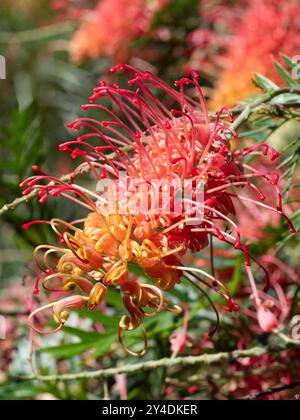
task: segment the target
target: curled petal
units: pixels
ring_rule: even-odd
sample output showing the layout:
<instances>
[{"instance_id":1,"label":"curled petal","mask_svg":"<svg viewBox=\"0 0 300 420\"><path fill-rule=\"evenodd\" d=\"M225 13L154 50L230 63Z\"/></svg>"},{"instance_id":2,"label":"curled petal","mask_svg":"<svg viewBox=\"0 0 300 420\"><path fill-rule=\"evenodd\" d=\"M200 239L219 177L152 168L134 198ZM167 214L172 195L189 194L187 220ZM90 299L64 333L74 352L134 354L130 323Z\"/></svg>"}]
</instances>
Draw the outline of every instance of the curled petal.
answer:
<instances>
[{"instance_id":1,"label":"curled petal","mask_svg":"<svg viewBox=\"0 0 300 420\"><path fill-rule=\"evenodd\" d=\"M57 302L52 303L39 308L32 312L29 317L28 322L30 327L35 331L41 334L46 335L52 334L60 330L63 326L68 318L69 314L69 309L77 309L83 307L87 300L88 299L83 297L78 295L79 296L74 296L68 297ZM53 316L56 322L59 324L58 327L50 331L44 331L38 328L34 323L34 317L43 311L48 309L53 307Z\"/></svg>"},{"instance_id":2,"label":"curled petal","mask_svg":"<svg viewBox=\"0 0 300 420\"><path fill-rule=\"evenodd\" d=\"M54 304L53 309L54 319L60 324L64 325L64 324L67 320L69 316L69 309L78 309L84 306L87 300L88 299L78 295L75 296L71 296L66 298L59 301Z\"/></svg>"}]
</instances>

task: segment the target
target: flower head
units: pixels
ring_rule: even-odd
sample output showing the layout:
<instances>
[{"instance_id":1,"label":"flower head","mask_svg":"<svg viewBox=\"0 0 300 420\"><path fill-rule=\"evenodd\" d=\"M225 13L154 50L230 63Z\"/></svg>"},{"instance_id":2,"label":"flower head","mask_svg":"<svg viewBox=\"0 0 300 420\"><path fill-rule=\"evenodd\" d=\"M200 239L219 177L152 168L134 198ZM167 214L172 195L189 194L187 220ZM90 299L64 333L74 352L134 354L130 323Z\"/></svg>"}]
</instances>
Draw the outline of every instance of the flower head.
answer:
<instances>
[{"instance_id":1,"label":"flower head","mask_svg":"<svg viewBox=\"0 0 300 420\"><path fill-rule=\"evenodd\" d=\"M230 48L235 29L240 23L250 0L240 0L236 1L224 0L217 0L212 2L211 0L201 0L199 7L199 20L203 23L201 27L193 31L188 35L187 40L191 52L191 56L187 67L201 70L201 72L205 71L207 77L211 78L222 67L224 59L224 53Z\"/></svg>"},{"instance_id":2,"label":"flower head","mask_svg":"<svg viewBox=\"0 0 300 420\"><path fill-rule=\"evenodd\" d=\"M224 70L220 74L212 100L213 107L216 109L222 104L230 107L236 104L237 101L248 96L256 91L252 82L252 78L255 73L260 73L270 78L276 82L281 83L280 78L274 67L272 60L273 56L277 58L280 53L293 57L296 52L300 50L300 23L299 19L300 9L300 3L296 0L269 0L263 1L255 0L250 2L243 16L241 21L233 32L233 36L229 45L226 49Z\"/></svg>"},{"instance_id":3,"label":"flower head","mask_svg":"<svg viewBox=\"0 0 300 420\"><path fill-rule=\"evenodd\" d=\"M76 61L80 61L84 59L93 59L102 56L108 56L114 58L115 60L127 58L128 50L130 43L142 35L150 31L152 19L156 12L165 6L170 0L132 0L129 2L126 0L103 0L98 2L94 10L87 9L82 12L80 18L81 25L71 41L70 49L71 57Z\"/></svg>"},{"instance_id":4,"label":"flower head","mask_svg":"<svg viewBox=\"0 0 300 420\"><path fill-rule=\"evenodd\" d=\"M67 182L51 176L35 168L39 173L20 184L26 193L38 188L41 204L51 197L64 197L83 207L86 214L82 219L69 222L58 219L31 222L24 227L37 223L48 223L57 236L60 246L40 245L35 251L35 260L42 273L37 281L36 292L40 283L48 290L58 290L69 294L75 289L81 293L44 308L52 307L59 329L65 324L70 309L86 306L93 311L104 298L111 287L119 289L128 314L122 317L119 324L119 339L125 349L122 332L142 328L145 339L144 348L140 353L127 349L130 354L143 355L148 344L143 322L143 317L154 316L162 310L179 313L183 309L166 298L166 293L184 280L196 287L209 301L216 313L217 324L209 334L213 335L218 327L220 317L206 289L210 289L223 297L228 311L238 311L238 306L221 280L215 277L214 263L211 257L211 272L183 264L186 254L199 252L210 244L212 255L214 238L242 252L245 257L245 266L253 292L255 307L261 312L262 301L251 268L251 257L247 244L243 243L235 210L236 202L250 203L285 217L294 232L293 226L283 211L281 195L276 174L258 170L243 159L253 155L273 161L280 155L268 144L255 145L236 151L231 151L230 138L237 135L231 128L232 118L224 108L216 117L209 117L196 72L177 81L174 89L148 71L143 72L126 65L118 65L111 72L126 71L130 76L128 87L108 86L103 80L94 91L89 104L83 106L83 110L98 109L107 114L107 120L101 121L88 117L79 118L68 125L75 131L86 130L75 140L66 142L59 147L73 158L83 159ZM78 176L88 169L95 178L95 188L88 189L77 182ZM153 279L154 284L131 274L130 268L133 264ZM265 185L272 187L268 198L263 191ZM195 96L186 96L185 88L195 92ZM187 184L189 188L188 197L183 192ZM112 102L112 107L106 108L107 99ZM165 94L164 102L157 98Z\"/></svg>"}]
</instances>

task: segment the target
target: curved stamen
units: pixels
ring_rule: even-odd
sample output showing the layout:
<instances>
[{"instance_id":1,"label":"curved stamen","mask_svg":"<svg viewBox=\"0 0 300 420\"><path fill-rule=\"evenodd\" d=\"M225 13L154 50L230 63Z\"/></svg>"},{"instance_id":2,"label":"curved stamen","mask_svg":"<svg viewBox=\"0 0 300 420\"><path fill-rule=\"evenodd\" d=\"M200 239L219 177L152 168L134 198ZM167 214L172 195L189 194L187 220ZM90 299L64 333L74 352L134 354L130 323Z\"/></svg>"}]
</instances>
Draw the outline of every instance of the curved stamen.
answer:
<instances>
[{"instance_id":1,"label":"curved stamen","mask_svg":"<svg viewBox=\"0 0 300 420\"><path fill-rule=\"evenodd\" d=\"M120 326L119 325L118 331L118 335L119 341L122 346L123 349L130 355L140 357L144 356L147 351L148 347L148 343L147 334L143 323L141 321L141 325L140 323L143 333L144 341L144 345L143 350L139 351L141 352L136 352L128 348L125 344L123 340L122 335L123 328Z\"/></svg>"}]
</instances>

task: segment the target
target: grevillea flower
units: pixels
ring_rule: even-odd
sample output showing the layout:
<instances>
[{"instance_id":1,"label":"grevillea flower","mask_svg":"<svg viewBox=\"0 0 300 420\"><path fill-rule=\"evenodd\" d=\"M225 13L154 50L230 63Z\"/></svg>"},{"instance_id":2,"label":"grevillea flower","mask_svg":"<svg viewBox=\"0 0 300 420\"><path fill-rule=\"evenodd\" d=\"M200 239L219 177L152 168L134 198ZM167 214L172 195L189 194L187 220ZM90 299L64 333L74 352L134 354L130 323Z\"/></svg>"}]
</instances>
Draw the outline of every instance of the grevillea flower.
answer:
<instances>
[{"instance_id":1,"label":"grevillea flower","mask_svg":"<svg viewBox=\"0 0 300 420\"><path fill-rule=\"evenodd\" d=\"M267 144L255 145L231 152L230 138L237 135L231 128L232 118L224 108L215 118L208 115L205 101L195 72L177 81L174 89L148 71L142 72L126 65L117 65L111 72L125 70L130 76L127 87L122 88L117 84L110 86L101 81L90 99L90 103L82 107L84 111L97 110L106 113L107 119L102 122L90 117L78 118L67 126L75 131L86 130L76 139L62 144L59 149L83 160L66 183L35 168L38 173L21 183L25 195L38 188L41 204L51 197L63 197L82 207L86 214L82 219L69 222L57 218L50 221L35 221L25 224L25 229L36 223L48 223L57 236L60 245L39 245L33 256L42 273L37 280L36 293L41 282L45 289L65 292L67 297L38 310L52 308L58 331L65 323L71 310L85 306L93 310L104 300L110 288L118 288L128 314L122 317L119 326L119 339L125 349L121 332L142 328L145 338L145 348L139 353L126 349L130 354L143 355L147 347L147 338L143 323L143 317L152 316L163 310L179 313L183 309L168 299L166 293L183 281L190 283L206 297L216 312L217 323L210 336L217 332L219 316L210 296L209 289L223 297L229 312L238 311L238 306L221 280L215 276L214 261L214 238L243 253L256 308L260 318L263 301L259 293L251 268L251 257L248 246L241 237L235 206L237 202L256 204L261 210L273 212L286 218L293 233L294 228L284 212L276 173L255 168L248 159L252 154L257 159L276 160L280 154ZM210 245L211 271L184 264L185 256L199 252ZM95 177L95 187L89 189L79 184L76 179L87 170ZM151 185L153 180L160 181L158 207L152 210L153 189L143 187ZM131 266L139 267L152 281L139 278L129 272ZM184 182L191 185L189 198L182 194L181 186ZM170 206L167 212L163 198L165 186L169 186L167 202ZM112 190L117 191L118 200L112 207ZM198 201L198 185L203 187L203 199ZM185 87L195 92L195 96L187 97ZM31 326L41 332L34 324L35 311L30 318ZM133 205L141 201L145 204L136 211ZM165 94L164 103L157 98ZM268 197L262 191L267 185ZM111 101L113 106L107 108L107 101ZM174 104L172 109L164 104ZM70 293L76 289L75 297Z\"/></svg>"},{"instance_id":2,"label":"grevillea flower","mask_svg":"<svg viewBox=\"0 0 300 420\"><path fill-rule=\"evenodd\" d=\"M212 100L213 107L216 109L222 104L230 107L236 104L236 102L242 98L246 98L252 93L256 93L252 80L254 73L260 73L270 78L280 84L280 78L274 67L272 61L272 57L279 58L280 53L293 57L300 49L300 4L298 0L268 0L264 1L256 0L252 0L249 4L243 16L242 20L233 31L233 36L229 45L226 49L226 53L224 59L224 69L220 74Z\"/></svg>"},{"instance_id":3,"label":"grevillea flower","mask_svg":"<svg viewBox=\"0 0 300 420\"><path fill-rule=\"evenodd\" d=\"M187 68L192 68L203 71L210 77L219 72L220 68L223 64L224 54L231 46L232 38L236 28L240 23L246 7L248 6L249 0L240 0L236 1L224 0L217 0L212 2L211 0L201 0L199 7L199 20L201 23L201 27L193 31L188 35L187 40L191 53Z\"/></svg>"},{"instance_id":4,"label":"grevillea flower","mask_svg":"<svg viewBox=\"0 0 300 420\"><path fill-rule=\"evenodd\" d=\"M70 49L71 57L76 61L80 61L84 59L94 59L103 56L108 56L116 60L121 59L127 59L129 44L140 36L150 31L152 19L156 12L165 6L169 0L101 0L94 10L87 9L80 19L81 25L71 41Z\"/></svg>"}]
</instances>

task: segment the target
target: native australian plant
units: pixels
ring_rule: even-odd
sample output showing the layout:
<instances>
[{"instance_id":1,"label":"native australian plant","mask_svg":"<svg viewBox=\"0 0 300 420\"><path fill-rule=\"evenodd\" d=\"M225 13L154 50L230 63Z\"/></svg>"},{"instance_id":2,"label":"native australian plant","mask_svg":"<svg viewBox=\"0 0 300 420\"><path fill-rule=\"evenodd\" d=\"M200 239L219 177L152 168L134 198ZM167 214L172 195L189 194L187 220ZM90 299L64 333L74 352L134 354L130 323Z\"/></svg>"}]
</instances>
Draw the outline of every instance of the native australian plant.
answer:
<instances>
[{"instance_id":1,"label":"native australian plant","mask_svg":"<svg viewBox=\"0 0 300 420\"><path fill-rule=\"evenodd\" d=\"M21 183L25 195L39 189L40 204L51 198L65 198L86 211L82 218L65 221L58 216L49 221L36 220L23 225L26 229L35 224L48 224L57 236L57 245L38 245L33 256L41 272L37 279L35 293L39 291L40 284L49 291L66 293L66 297L36 310L29 316L30 326L38 332L48 334L60 330L67 321L70 310L84 307L93 312L105 298L111 287L120 291L127 314L122 316L119 325L119 341L130 354L143 355L147 348L147 335L143 323L145 317L152 317L161 311L182 312L180 304L171 301L167 294L184 280L199 290L208 300L216 313L216 326L207 333L212 337L219 328L219 314L208 292L209 288L221 296L228 312L236 312L239 308L222 278L215 274L214 259L214 239L242 253L259 326L268 333L278 326L278 320L267 304L268 299L269 277L263 265L251 255L248 242L243 241L240 225L242 215L239 211L241 204L248 204L258 209L282 216L291 234L296 232L284 209L276 163L280 155L273 147L265 143L251 145L233 150L230 139L238 140L238 135L233 128L233 116L225 107L216 116L210 116L195 72L177 81L174 89L148 71L143 72L126 65L118 65L111 71L124 70L131 76L126 87L101 81L90 98L90 103L82 107L87 113L95 109L108 115L100 121L89 116L76 119L67 126L76 131L88 130L75 139L59 145L61 150L70 153L71 157L83 160L66 181L45 173L38 167L33 168L38 173ZM141 351L129 350L124 343L122 332L134 330L140 326L144 334L144 345ZM185 257L198 253L210 246L210 272L185 263ZM36 314L51 307L57 327L52 330L46 330L35 322ZM252 269L252 264L257 264L265 274L265 284L257 286ZM154 211L151 205L153 197L153 183L159 179L158 207ZM95 181L88 187L78 182L84 172L91 172ZM186 186L189 180L190 194L188 198L182 195L182 186ZM144 279L131 272L131 266L142 270ZM162 197L168 193L168 212ZM165 94L163 103L158 97ZM110 186L106 186L107 179L111 181Z\"/></svg>"},{"instance_id":2,"label":"native australian plant","mask_svg":"<svg viewBox=\"0 0 300 420\"><path fill-rule=\"evenodd\" d=\"M300 90L298 69L299 25L297 1L201 0L24 0L1 1L0 54L6 57L8 79L0 81L3 100L0 116L1 155L0 182L1 250L0 329L6 317L7 340L0 340L0 399L89 399L101 396L125 399L186 399L295 398L299 377L299 251L299 120ZM86 99L97 80L101 79L90 98ZM128 61L111 69L110 65Z\"/></svg>"}]
</instances>

